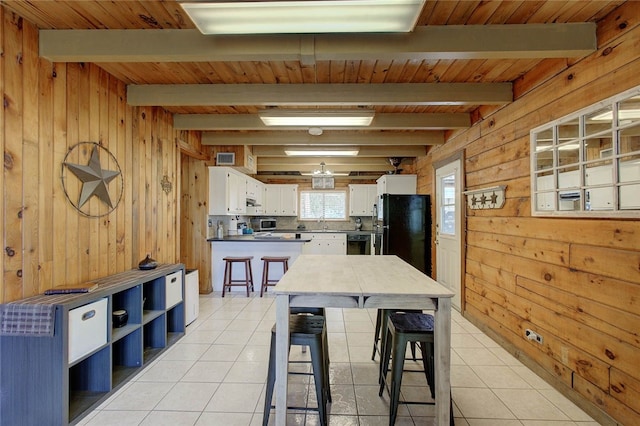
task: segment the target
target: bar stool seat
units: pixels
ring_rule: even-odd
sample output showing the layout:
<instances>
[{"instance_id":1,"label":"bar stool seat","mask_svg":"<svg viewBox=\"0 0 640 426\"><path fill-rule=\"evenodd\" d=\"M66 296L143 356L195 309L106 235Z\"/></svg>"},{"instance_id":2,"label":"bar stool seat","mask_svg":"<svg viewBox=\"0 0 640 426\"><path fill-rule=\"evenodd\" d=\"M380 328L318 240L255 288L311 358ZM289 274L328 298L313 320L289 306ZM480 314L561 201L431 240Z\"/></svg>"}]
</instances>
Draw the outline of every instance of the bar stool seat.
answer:
<instances>
[{"instance_id":1,"label":"bar stool seat","mask_svg":"<svg viewBox=\"0 0 640 426\"><path fill-rule=\"evenodd\" d=\"M374 336L374 340L371 361L375 360L375 356L377 352L380 353L380 358L382 359L382 352L384 345L389 315L392 313L400 312L411 313L421 313L421 310L414 310L408 309L404 310L398 309L377 309L377 315ZM414 362L416 359L416 351L415 342L411 342L411 351ZM380 346L378 346L378 341L380 341Z\"/></svg>"},{"instance_id":2,"label":"bar stool seat","mask_svg":"<svg viewBox=\"0 0 640 426\"><path fill-rule=\"evenodd\" d=\"M271 256L265 256L260 259L263 261L263 271L262 276L260 297L262 297L264 292L266 292L268 286L275 286L279 280L273 279L269 279L269 268L271 263L281 263L283 267L283 273L286 273L288 269L288 262L290 258L289 256L283 256L279 257Z\"/></svg>"},{"instance_id":3,"label":"bar stool seat","mask_svg":"<svg viewBox=\"0 0 640 426\"><path fill-rule=\"evenodd\" d=\"M387 333L381 359L379 396L381 397L387 381L387 375L390 358L392 360L392 365L390 383L390 415L389 426L394 425L397 415L407 343L412 342L420 343L424 372L430 389L431 397L435 399L434 343L434 317L428 314L420 313L391 313L389 317ZM450 408L450 425L454 425L452 402ZM421 402L404 402L414 404L433 404Z\"/></svg>"},{"instance_id":4,"label":"bar stool seat","mask_svg":"<svg viewBox=\"0 0 640 426\"><path fill-rule=\"evenodd\" d=\"M298 314L291 314L289 318L290 338L289 345L309 346L310 350L312 367L316 391L317 408L297 407L286 407L290 409L303 410L318 410L321 424L327 426L327 403L331 401L331 396L329 380L328 351L326 336L325 317L320 315ZM272 327L269 361L263 416L263 426L267 426L271 409L275 382L276 326ZM288 361L292 363L297 361Z\"/></svg>"},{"instance_id":5,"label":"bar stool seat","mask_svg":"<svg viewBox=\"0 0 640 426\"><path fill-rule=\"evenodd\" d=\"M224 298L226 290L231 291L231 286L242 286L246 287L246 293L249 298L249 292L254 290L253 278L252 274L251 263L253 256L237 257L228 256L223 258L225 265L222 296ZM243 265L245 270L244 279L233 279L233 263L239 263Z\"/></svg>"}]
</instances>

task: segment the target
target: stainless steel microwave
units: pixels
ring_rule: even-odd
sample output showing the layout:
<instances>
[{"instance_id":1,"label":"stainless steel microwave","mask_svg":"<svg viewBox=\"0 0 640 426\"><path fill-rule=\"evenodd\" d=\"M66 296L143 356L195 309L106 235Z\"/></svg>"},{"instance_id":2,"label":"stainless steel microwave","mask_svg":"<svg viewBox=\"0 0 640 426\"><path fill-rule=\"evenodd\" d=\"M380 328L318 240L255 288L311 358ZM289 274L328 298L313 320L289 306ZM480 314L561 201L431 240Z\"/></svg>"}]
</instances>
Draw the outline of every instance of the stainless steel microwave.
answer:
<instances>
[{"instance_id":1,"label":"stainless steel microwave","mask_svg":"<svg viewBox=\"0 0 640 426\"><path fill-rule=\"evenodd\" d=\"M276 218L256 218L252 220L252 227L257 231L271 231L276 230Z\"/></svg>"}]
</instances>

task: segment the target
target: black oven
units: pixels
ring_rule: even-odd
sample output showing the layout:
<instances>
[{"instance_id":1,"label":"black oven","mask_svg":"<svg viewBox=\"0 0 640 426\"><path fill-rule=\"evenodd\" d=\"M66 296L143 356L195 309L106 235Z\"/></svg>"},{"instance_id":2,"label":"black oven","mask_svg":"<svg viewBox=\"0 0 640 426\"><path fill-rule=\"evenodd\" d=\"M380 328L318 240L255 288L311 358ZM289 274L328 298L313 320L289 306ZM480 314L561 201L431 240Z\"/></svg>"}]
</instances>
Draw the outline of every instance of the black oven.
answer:
<instances>
[{"instance_id":1,"label":"black oven","mask_svg":"<svg viewBox=\"0 0 640 426\"><path fill-rule=\"evenodd\" d=\"M347 255L370 255L371 238L370 234L352 233L347 233Z\"/></svg>"}]
</instances>

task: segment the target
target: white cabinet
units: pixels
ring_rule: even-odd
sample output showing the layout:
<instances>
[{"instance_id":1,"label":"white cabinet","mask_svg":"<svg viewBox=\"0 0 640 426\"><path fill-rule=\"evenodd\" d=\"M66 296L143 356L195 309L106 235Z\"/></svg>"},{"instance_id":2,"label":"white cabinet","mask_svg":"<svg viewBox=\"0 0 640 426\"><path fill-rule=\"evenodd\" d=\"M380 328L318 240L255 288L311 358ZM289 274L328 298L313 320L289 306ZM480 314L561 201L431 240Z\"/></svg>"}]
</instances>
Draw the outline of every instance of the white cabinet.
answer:
<instances>
[{"instance_id":1,"label":"white cabinet","mask_svg":"<svg viewBox=\"0 0 640 426\"><path fill-rule=\"evenodd\" d=\"M585 181L588 204L588 210L613 210L613 170L610 164L605 166L587 167L585 175ZM592 188L594 186L598 186L600 185L606 185L604 186Z\"/></svg>"},{"instance_id":2,"label":"white cabinet","mask_svg":"<svg viewBox=\"0 0 640 426\"><path fill-rule=\"evenodd\" d=\"M373 184L349 184L349 216L371 216L373 213L373 206L377 201L377 185Z\"/></svg>"},{"instance_id":3,"label":"white cabinet","mask_svg":"<svg viewBox=\"0 0 640 426\"><path fill-rule=\"evenodd\" d=\"M247 176L246 181L246 198L248 203L250 199L253 205L247 205L247 209L246 213L249 215L260 215L264 213L264 200L265 184L251 177Z\"/></svg>"},{"instance_id":4,"label":"white cabinet","mask_svg":"<svg viewBox=\"0 0 640 426\"><path fill-rule=\"evenodd\" d=\"M246 214L246 180L247 176L229 167L209 167L209 215L233 215Z\"/></svg>"},{"instance_id":5,"label":"white cabinet","mask_svg":"<svg viewBox=\"0 0 640 426\"><path fill-rule=\"evenodd\" d=\"M551 192L538 192L536 195L536 210L543 211L554 210L555 206L554 200L555 198L555 192L550 190L555 189L554 176L552 175L541 175L536 178L536 191L549 191Z\"/></svg>"},{"instance_id":6,"label":"white cabinet","mask_svg":"<svg viewBox=\"0 0 640 426\"><path fill-rule=\"evenodd\" d=\"M640 163L636 161L626 161L620 163L619 170L619 178L620 182L625 184L620 186L619 199L620 209L640 209L640 197L637 195L640 194ZM635 181L637 183L630 184Z\"/></svg>"},{"instance_id":7,"label":"white cabinet","mask_svg":"<svg viewBox=\"0 0 640 426\"><path fill-rule=\"evenodd\" d=\"M305 243L302 249L302 254L309 254L330 255L335 254L342 255L346 254L346 233L339 233L323 232L321 233L307 233L303 236L312 240L306 243Z\"/></svg>"},{"instance_id":8,"label":"white cabinet","mask_svg":"<svg viewBox=\"0 0 640 426\"><path fill-rule=\"evenodd\" d=\"M275 216L297 216L298 207L297 209L298 198L297 195L298 185L292 184L273 184L269 185L265 185L265 195L263 199L264 210L264 214Z\"/></svg>"},{"instance_id":9,"label":"white cabinet","mask_svg":"<svg viewBox=\"0 0 640 426\"><path fill-rule=\"evenodd\" d=\"M393 194L417 194L417 175L382 175L377 181L377 195L379 196L386 193Z\"/></svg>"}]
</instances>

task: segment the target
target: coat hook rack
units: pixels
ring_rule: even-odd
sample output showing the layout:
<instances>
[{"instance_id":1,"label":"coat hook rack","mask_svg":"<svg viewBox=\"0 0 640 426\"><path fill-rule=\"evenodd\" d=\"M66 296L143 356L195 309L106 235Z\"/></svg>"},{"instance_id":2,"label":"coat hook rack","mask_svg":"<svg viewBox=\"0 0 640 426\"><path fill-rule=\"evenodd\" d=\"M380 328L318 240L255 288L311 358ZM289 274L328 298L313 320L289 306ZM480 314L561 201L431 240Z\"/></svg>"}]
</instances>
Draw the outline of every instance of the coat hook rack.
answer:
<instances>
[{"instance_id":1,"label":"coat hook rack","mask_svg":"<svg viewBox=\"0 0 640 426\"><path fill-rule=\"evenodd\" d=\"M499 209L503 207L505 200L505 192L506 186L504 185L486 188L466 191L462 192L467 198L467 204L472 210L481 209Z\"/></svg>"}]
</instances>

